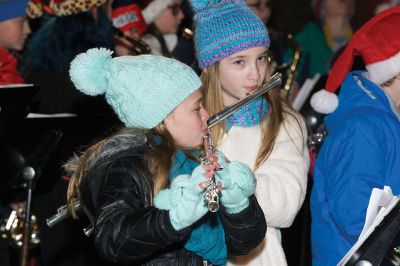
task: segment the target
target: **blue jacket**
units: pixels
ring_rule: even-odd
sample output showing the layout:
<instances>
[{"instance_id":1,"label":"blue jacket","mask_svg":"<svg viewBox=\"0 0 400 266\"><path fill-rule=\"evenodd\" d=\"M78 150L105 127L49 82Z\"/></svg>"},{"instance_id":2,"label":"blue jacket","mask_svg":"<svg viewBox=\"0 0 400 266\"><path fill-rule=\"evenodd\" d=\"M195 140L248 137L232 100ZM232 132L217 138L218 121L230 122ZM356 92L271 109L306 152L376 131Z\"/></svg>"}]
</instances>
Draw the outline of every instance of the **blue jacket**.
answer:
<instances>
[{"instance_id":1,"label":"blue jacket","mask_svg":"<svg viewBox=\"0 0 400 266\"><path fill-rule=\"evenodd\" d=\"M386 185L391 187L395 195L400 194L400 115L384 90L364 77L362 71L355 71L348 74L341 88L339 99L339 108L325 119L328 132L328 136L318 156L314 174L314 184L311 196L312 230L312 247L313 265L336 265L358 239L363 227L370 195L373 188L382 188Z\"/></svg>"}]
</instances>

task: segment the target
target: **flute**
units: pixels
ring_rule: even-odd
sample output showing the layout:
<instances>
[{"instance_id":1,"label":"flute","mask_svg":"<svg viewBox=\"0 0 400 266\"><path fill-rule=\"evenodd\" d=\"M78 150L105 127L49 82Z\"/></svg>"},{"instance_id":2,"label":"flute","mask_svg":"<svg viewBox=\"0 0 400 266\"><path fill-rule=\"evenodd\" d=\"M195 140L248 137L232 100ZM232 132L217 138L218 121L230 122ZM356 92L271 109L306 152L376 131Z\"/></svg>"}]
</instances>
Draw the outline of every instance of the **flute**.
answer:
<instances>
[{"instance_id":1,"label":"flute","mask_svg":"<svg viewBox=\"0 0 400 266\"><path fill-rule=\"evenodd\" d=\"M49 227L53 227L56 223L57 224L66 218L70 216L70 214L68 211L67 205L63 205L57 209L57 213L50 217L46 219L46 222ZM73 208L77 211L81 210L81 204L79 199L75 199L73 203Z\"/></svg>"},{"instance_id":2,"label":"flute","mask_svg":"<svg viewBox=\"0 0 400 266\"><path fill-rule=\"evenodd\" d=\"M214 153L215 149L212 144L212 140L209 131L209 129L223 121L244 105L257 98L274 88L281 86L282 80L282 73L275 73L271 78L271 80L258 88L236 103L226 108L214 115L210 117L207 121L207 135L203 137L202 141L203 143L203 151L201 157L201 163L205 165L210 163L209 157ZM217 185L215 181L215 175L209 179L207 183L206 190L204 197L206 203L210 212L217 212L219 209L219 197L221 192Z\"/></svg>"}]
</instances>

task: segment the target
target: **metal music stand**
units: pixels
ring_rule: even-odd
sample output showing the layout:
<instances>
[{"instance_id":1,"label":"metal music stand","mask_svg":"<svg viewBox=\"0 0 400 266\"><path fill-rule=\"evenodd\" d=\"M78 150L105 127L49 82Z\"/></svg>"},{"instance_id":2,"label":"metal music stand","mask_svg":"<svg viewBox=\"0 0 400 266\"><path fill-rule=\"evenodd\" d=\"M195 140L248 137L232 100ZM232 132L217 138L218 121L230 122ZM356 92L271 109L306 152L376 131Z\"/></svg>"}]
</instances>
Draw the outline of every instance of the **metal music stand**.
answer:
<instances>
[{"instance_id":1,"label":"metal music stand","mask_svg":"<svg viewBox=\"0 0 400 266\"><path fill-rule=\"evenodd\" d=\"M357 266L366 265L381 265L393 243L400 230L400 202L397 203L390 212L386 215L382 221L374 230L369 236L361 245L351 256L345 266L349 266L353 265ZM389 264L392 265L398 265L396 264Z\"/></svg>"},{"instance_id":2,"label":"metal music stand","mask_svg":"<svg viewBox=\"0 0 400 266\"><path fill-rule=\"evenodd\" d=\"M22 153L10 142L2 138L3 127L4 129L10 120L23 120L27 115L38 91L38 86L9 86L5 87L0 87L0 135L1 139L0 146L0 180L8 177L12 177L10 182L17 184L25 188L26 192L26 207L24 221L24 229L21 253L20 256L20 266L27 266L29 254L29 245L31 234L31 216L32 196L35 180L39 178L51 154L53 153L62 137L62 131L57 131L49 132L44 140L38 144L33 152L36 158L32 156L26 156Z\"/></svg>"},{"instance_id":3,"label":"metal music stand","mask_svg":"<svg viewBox=\"0 0 400 266\"><path fill-rule=\"evenodd\" d=\"M35 97L39 90L39 86L35 85L22 85L11 86L13 85L4 86L0 86L0 122L10 118L17 119L21 119L25 118L35 101Z\"/></svg>"}]
</instances>

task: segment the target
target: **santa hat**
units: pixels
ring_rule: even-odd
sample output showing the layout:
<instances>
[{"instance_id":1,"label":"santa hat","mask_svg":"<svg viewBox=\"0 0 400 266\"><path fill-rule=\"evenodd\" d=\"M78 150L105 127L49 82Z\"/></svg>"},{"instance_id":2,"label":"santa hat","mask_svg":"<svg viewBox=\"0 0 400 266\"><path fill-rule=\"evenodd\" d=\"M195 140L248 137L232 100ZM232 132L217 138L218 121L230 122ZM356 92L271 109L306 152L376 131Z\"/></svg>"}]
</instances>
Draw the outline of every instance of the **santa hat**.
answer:
<instances>
[{"instance_id":1,"label":"santa hat","mask_svg":"<svg viewBox=\"0 0 400 266\"><path fill-rule=\"evenodd\" d=\"M394 7L386 10L374 17L361 27L352 37L344 51L336 61L331 70L327 80L325 89L319 91L313 95L310 102L312 107L318 112L325 114L333 112L338 105L338 99L335 93L343 81L350 70L353 64L354 57L358 55L362 57L367 70L367 78L378 85L382 84L400 73L400 7Z\"/></svg>"},{"instance_id":2,"label":"santa hat","mask_svg":"<svg viewBox=\"0 0 400 266\"><path fill-rule=\"evenodd\" d=\"M140 7L142 7L142 13L147 24L151 24L157 16L158 17L165 9L174 4L175 0L146 0L148 1L144 1L144 5Z\"/></svg>"},{"instance_id":3,"label":"santa hat","mask_svg":"<svg viewBox=\"0 0 400 266\"><path fill-rule=\"evenodd\" d=\"M377 14L391 7L398 6L400 5L400 0L384 0L383 2L376 6L375 10L375 14Z\"/></svg>"}]
</instances>

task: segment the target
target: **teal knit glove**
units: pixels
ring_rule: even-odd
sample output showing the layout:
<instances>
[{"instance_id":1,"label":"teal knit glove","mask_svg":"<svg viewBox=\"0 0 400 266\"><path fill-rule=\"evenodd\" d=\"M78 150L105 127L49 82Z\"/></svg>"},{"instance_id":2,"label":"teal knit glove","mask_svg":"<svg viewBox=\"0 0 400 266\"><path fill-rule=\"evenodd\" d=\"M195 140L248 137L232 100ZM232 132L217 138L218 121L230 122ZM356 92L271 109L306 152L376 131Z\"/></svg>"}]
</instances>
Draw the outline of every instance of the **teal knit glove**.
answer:
<instances>
[{"instance_id":1,"label":"teal knit glove","mask_svg":"<svg viewBox=\"0 0 400 266\"><path fill-rule=\"evenodd\" d=\"M163 189L154 197L154 206L160 209L169 210L169 215L172 226L177 230L180 230L193 224L206 214L208 210L204 200L205 189L199 186L208 180L203 175L205 172L201 165L195 168L191 176L189 175L180 175L174 178L169 189Z\"/></svg>"},{"instance_id":2,"label":"teal knit glove","mask_svg":"<svg viewBox=\"0 0 400 266\"><path fill-rule=\"evenodd\" d=\"M222 188L222 194L220 200L222 204L225 208L228 213L232 214L241 212L244 209L249 206L249 197L254 193L256 186L256 180L254 174L248 166L242 163L235 161L228 163L225 157L222 153L218 152L218 162L221 166L221 170L217 171L216 176L216 181L221 182Z\"/></svg>"}]
</instances>

